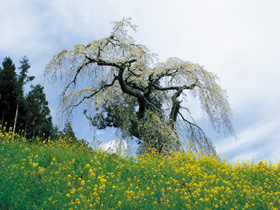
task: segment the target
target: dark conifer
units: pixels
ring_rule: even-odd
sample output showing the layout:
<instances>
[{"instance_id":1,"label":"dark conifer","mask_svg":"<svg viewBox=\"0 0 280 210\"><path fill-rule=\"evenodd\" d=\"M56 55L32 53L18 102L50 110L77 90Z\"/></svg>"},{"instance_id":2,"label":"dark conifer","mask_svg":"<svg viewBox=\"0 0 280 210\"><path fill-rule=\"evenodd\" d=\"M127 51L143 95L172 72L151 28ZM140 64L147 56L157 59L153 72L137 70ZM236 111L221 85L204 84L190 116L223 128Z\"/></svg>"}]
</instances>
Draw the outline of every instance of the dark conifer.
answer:
<instances>
[{"instance_id":1,"label":"dark conifer","mask_svg":"<svg viewBox=\"0 0 280 210\"><path fill-rule=\"evenodd\" d=\"M16 68L11 58L7 57L6 57L3 62L2 64L2 68L0 68L0 110L2 126L6 121L7 123L7 127L12 127L13 125L16 110L17 102L17 79Z\"/></svg>"}]
</instances>

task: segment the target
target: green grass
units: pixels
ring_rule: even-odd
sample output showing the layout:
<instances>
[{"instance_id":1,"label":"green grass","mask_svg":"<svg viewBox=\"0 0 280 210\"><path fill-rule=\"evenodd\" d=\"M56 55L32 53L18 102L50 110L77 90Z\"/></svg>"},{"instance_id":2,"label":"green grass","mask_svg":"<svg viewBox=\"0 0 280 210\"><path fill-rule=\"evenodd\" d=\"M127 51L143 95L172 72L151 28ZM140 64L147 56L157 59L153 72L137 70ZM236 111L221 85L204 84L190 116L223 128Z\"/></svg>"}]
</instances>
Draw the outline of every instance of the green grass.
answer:
<instances>
[{"instance_id":1,"label":"green grass","mask_svg":"<svg viewBox=\"0 0 280 210\"><path fill-rule=\"evenodd\" d=\"M79 143L68 143L64 138L54 142L43 143L39 140L30 143L16 134L0 132L0 209L98 209L213 209L280 209L280 164L274 164L268 161L261 161L255 164L247 163L226 163L211 157L196 155L191 152L175 154L169 157L164 157L154 154L130 158L108 153L103 151L95 152Z\"/></svg>"}]
</instances>

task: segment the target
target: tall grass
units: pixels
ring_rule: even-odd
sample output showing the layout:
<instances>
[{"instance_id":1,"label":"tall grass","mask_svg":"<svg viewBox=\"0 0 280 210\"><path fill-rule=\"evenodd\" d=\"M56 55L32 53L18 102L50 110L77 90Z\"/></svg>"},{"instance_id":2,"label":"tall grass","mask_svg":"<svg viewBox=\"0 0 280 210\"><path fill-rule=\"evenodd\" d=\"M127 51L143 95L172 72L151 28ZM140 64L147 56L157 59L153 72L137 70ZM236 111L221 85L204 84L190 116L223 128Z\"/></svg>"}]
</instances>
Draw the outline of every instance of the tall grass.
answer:
<instances>
[{"instance_id":1,"label":"tall grass","mask_svg":"<svg viewBox=\"0 0 280 210\"><path fill-rule=\"evenodd\" d=\"M168 157L164 157L153 153L137 157L129 157L112 154L101 151L96 152L79 143L68 143L66 138L55 141L42 142L38 139L31 143L16 134L0 131L0 209L115 209L229 209L280 209L280 162L276 165L269 161L261 161L255 164L247 163L226 163L211 157L207 157L190 152L186 153L178 153Z\"/></svg>"}]
</instances>

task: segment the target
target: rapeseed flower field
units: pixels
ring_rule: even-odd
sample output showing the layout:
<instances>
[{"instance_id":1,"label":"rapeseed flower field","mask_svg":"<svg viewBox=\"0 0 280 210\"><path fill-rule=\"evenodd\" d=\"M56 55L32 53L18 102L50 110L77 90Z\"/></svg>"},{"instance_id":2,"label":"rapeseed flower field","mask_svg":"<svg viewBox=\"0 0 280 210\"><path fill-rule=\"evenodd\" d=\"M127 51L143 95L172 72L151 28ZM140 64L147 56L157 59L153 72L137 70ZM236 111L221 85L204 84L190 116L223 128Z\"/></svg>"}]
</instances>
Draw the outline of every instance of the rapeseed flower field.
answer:
<instances>
[{"instance_id":1,"label":"rapeseed flower field","mask_svg":"<svg viewBox=\"0 0 280 210\"><path fill-rule=\"evenodd\" d=\"M260 209L264 210L268 209L275 210L280 209L280 163L275 164L270 161L261 161L257 163L228 163L216 157L208 157L188 151L175 153L170 156L161 156L154 153L132 157L106 153L105 151L94 151L81 143L70 143L65 139L60 139L55 142L50 140L42 142L39 138L31 143L17 134L0 131L0 209L66 209L70 210L77 209L194 209L202 210L223 209Z\"/></svg>"}]
</instances>

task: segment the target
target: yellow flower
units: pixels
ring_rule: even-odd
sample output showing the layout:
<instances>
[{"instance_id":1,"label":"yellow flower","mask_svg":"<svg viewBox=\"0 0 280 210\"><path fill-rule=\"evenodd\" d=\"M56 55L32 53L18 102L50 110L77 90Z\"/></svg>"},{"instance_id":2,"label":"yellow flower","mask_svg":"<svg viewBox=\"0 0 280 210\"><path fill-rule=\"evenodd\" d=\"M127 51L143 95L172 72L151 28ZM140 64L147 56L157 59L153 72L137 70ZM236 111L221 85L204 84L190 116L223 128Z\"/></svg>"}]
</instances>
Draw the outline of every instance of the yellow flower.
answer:
<instances>
[{"instance_id":1,"label":"yellow flower","mask_svg":"<svg viewBox=\"0 0 280 210\"><path fill-rule=\"evenodd\" d=\"M105 179L101 178L100 181L103 185L104 184L108 181Z\"/></svg>"},{"instance_id":2,"label":"yellow flower","mask_svg":"<svg viewBox=\"0 0 280 210\"><path fill-rule=\"evenodd\" d=\"M33 163L32 166L34 167L38 166L39 163Z\"/></svg>"},{"instance_id":3,"label":"yellow flower","mask_svg":"<svg viewBox=\"0 0 280 210\"><path fill-rule=\"evenodd\" d=\"M85 181L83 179L81 182L82 187L83 186L85 185Z\"/></svg>"},{"instance_id":4,"label":"yellow flower","mask_svg":"<svg viewBox=\"0 0 280 210\"><path fill-rule=\"evenodd\" d=\"M69 192L67 195L66 193L66 197L70 197L70 196Z\"/></svg>"},{"instance_id":5,"label":"yellow flower","mask_svg":"<svg viewBox=\"0 0 280 210\"><path fill-rule=\"evenodd\" d=\"M90 168L90 166L91 165L87 164L86 163L85 168Z\"/></svg>"},{"instance_id":6,"label":"yellow flower","mask_svg":"<svg viewBox=\"0 0 280 210\"><path fill-rule=\"evenodd\" d=\"M71 194L73 194L77 191L76 190L74 187L71 191Z\"/></svg>"},{"instance_id":7,"label":"yellow flower","mask_svg":"<svg viewBox=\"0 0 280 210\"><path fill-rule=\"evenodd\" d=\"M39 169L38 173L42 173L41 174L45 171L45 168L41 167L39 167Z\"/></svg>"},{"instance_id":8,"label":"yellow flower","mask_svg":"<svg viewBox=\"0 0 280 210\"><path fill-rule=\"evenodd\" d=\"M67 186L71 186L71 182L68 182Z\"/></svg>"}]
</instances>

